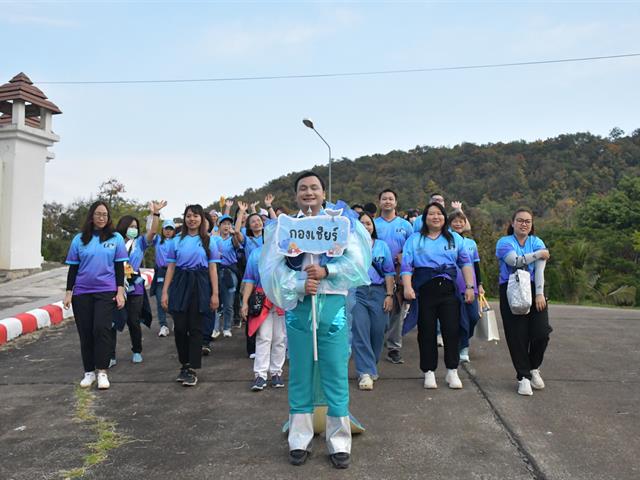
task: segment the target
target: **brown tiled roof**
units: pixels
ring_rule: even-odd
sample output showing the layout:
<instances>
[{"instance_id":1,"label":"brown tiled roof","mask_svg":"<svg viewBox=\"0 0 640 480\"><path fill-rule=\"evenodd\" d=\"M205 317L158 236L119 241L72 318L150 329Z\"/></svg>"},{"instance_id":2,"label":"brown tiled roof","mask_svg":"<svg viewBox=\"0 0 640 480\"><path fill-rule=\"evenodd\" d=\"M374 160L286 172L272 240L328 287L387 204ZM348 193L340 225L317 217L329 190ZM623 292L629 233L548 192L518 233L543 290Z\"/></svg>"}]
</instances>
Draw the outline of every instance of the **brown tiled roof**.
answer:
<instances>
[{"instance_id":1,"label":"brown tiled roof","mask_svg":"<svg viewBox=\"0 0 640 480\"><path fill-rule=\"evenodd\" d=\"M40 115L39 107L43 107L49 110L54 114L59 114L63 112L53 103L49 101L44 93L39 88L35 87L27 75L21 72L4 85L0 86L0 113L11 114L11 107L6 101L13 100L23 100L33 105L27 106L26 113L27 117Z\"/></svg>"}]
</instances>

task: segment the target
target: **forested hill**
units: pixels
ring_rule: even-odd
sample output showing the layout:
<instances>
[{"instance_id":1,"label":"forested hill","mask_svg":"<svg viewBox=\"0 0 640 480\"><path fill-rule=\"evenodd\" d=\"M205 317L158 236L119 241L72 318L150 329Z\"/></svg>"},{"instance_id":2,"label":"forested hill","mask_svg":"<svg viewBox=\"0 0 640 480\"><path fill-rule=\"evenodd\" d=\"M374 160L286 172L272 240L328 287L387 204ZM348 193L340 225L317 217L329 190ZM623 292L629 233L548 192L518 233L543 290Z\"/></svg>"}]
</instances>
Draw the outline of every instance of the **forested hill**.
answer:
<instances>
[{"instance_id":1,"label":"forested hill","mask_svg":"<svg viewBox=\"0 0 640 480\"><path fill-rule=\"evenodd\" d=\"M594 193L608 193L624 176L635 177L640 176L640 128L627 137L618 129L613 129L609 137L601 137L587 133L564 134L554 138L532 142L519 141L480 145L465 143L451 147L417 146L409 151L398 151L361 157L354 160L344 159L333 162L333 197L350 203L376 201L378 192L385 188L391 188L399 192L399 210L423 206L430 192L438 191L448 199L462 200L465 206L489 217L496 227L502 226L516 206L526 205L531 207L538 216L566 215L566 209L578 204ZM276 205L293 206L292 183L299 171L271 181L261 188L247 190L240 197L246 200L262 200L268 191L276 195ZM328 179L327 165L313 167L314 171Z\"/></svg>"}]
</instances>

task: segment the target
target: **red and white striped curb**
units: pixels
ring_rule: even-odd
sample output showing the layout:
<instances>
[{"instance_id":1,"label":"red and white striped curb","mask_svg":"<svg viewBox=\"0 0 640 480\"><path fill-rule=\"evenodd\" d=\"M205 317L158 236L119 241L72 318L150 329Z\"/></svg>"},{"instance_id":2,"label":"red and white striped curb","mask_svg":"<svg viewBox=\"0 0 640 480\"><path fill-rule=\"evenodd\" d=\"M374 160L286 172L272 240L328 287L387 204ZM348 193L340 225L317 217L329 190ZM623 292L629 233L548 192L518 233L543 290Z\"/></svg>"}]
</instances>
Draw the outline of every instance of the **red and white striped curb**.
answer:
<instances>
[{"instance_id":1,"label":"red and white striped curb","mask_svg":"<svg viewBox=\"0 0 640 480\"><path fill-rule=\"evenodd\" d=\"M55 325L61 322L65 319L73 316L73 312L70 307L67 311L63 307L63 301L54 303L7 318L0 320L0 346L21 335L33 332L37 330Z\"/></svg>"},{"instance_id":2,"label":"red and white striped curb","mask_svg":"<svg viewBox=\"0 0 640 480\"><path fill-rule=\"evenodd\" d=\"M0 320L0 346L22 335L30 333L40 329L45 328L58 324L67 318L73 317L73 312L72 308L64 309L61 301ZM153 269L141 269L140 273L144 277L147 288L151 284L154 274Z\"/></svg>"}]
</instances>

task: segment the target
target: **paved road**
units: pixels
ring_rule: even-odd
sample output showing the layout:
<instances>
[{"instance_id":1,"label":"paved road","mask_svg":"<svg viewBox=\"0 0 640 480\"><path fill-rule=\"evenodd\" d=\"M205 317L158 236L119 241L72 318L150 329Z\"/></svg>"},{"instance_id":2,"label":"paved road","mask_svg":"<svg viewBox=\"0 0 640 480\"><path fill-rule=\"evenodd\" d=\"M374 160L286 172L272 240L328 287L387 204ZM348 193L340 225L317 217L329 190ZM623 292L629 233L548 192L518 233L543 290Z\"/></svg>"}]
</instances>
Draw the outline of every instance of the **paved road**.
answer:
<instances>
[{"instance_id":1,"label":"paved road","mask_svg":"<svg viewBox=\"0 0 640 480\"><path fill-rule=\"evenodd\" d=\"M423 390L414 333L407 338L404 353L407 363L398 366L382 361L381 377L373 392L359 392L353 379L351 410L367 426L367 432L354 438L352 467L347 472L334 470L328 462L322 437L315 440L314 453L307 465L297 468L289 466L286 459L287 445L279 429L287 414L286 389L250 392L251 361L244 356L244 338L234 329L234 337L216 342L213 355L205 359L198 386L190 390L172 382L178 367L173 338L157 338L157 324L144 332L144 364L134 365L129 362L128 332L119 336L119 363L111 372L112 389L95 393L97 414L118 423L118 430L130 436L134 441L109 453L107 461L90 469L85 478L105 479L304 478L397 479L451 478L462 479L640 479L640 424L638 408L640 397L640 311L551 306L553 333L543 371L548 388L527 398L516 395L514 374L504 342L487 344L472 343L472 364L460 373L465 389L455 392L445 387L443 365L437 372L439 390ZM0 351L0 479L60 479L59 471L80 466L95 435L85 424L74 421L74 386L83 375L74 324L69 322L31 339L23 339Z\"/></svg>"}]
</instances>

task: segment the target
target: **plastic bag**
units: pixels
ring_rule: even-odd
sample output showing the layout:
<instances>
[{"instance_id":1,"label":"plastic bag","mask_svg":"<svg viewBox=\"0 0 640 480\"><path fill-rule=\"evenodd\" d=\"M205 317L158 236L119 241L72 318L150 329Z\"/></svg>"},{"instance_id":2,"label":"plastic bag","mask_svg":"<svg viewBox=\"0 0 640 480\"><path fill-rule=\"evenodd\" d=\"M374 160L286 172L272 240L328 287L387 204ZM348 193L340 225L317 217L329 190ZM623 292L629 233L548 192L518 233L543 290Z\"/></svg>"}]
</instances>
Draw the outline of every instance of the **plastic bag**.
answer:
<instances>
[{"instance_id":1,"label":"plastic bag","mask_svg":"<svg viewBox=\"0 0 640 480\"><path fill-rule=\"evenodd\" d=\"M532 304L531 279L529 271L521 269L519 269L512 273L509 277L507 289L507 297L510 309L514 315L525 315L529 313Z\"/></svg>"}]
</instances>

